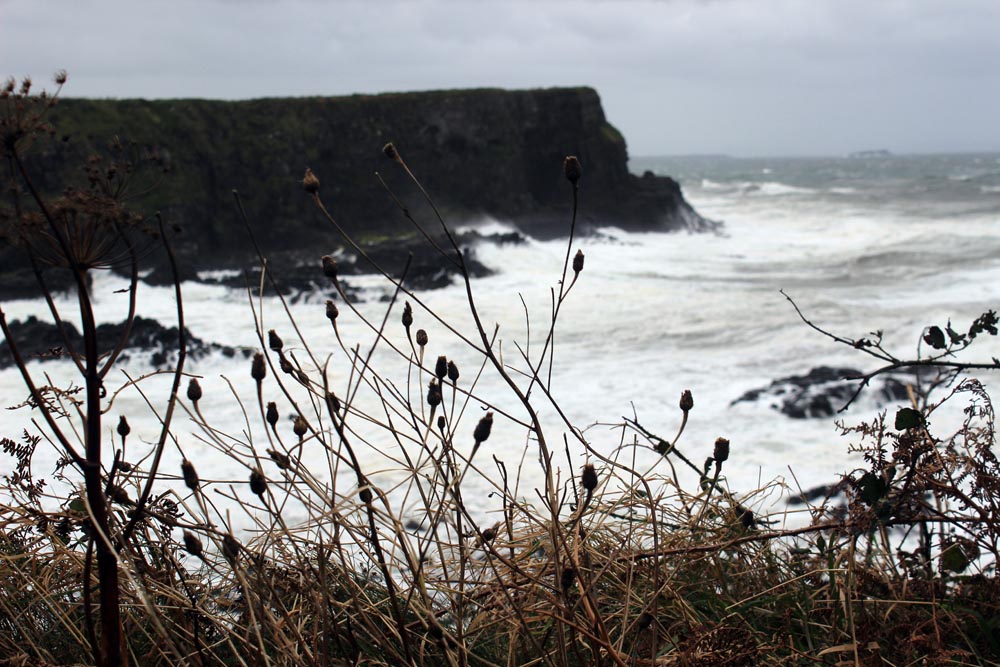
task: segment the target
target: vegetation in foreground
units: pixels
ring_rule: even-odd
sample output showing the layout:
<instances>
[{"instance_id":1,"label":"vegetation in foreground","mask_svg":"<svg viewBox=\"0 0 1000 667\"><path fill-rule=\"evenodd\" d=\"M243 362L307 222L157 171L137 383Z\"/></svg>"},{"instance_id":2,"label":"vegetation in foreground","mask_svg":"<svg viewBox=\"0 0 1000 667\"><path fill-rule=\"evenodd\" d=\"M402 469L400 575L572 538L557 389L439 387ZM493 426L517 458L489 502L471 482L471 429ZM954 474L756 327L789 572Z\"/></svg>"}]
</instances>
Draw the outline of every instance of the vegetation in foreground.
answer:
<instances>
[{"instance_id":1,"label":"vegetation in foreground","mask_svg":"<svg viewBox=\"0 0 1000 667\"><path fill-rule=\"evenodd\" d=\"M247 369L257 395L246 402L247 428L243 435L221 432L199 408L204 389L184 372L186 345L181 284L174 274L179 338L168 403L152 407L163 426L149 456L128 460L128 419L106 423L115 394L104 382L125 342L98 340L87 275L110 266L131 276L127 322L136 318L139 261L157 245L170 256L169 236L160 221L143 237L144 221L125 206L137 174L133 151L116 141L109 156L85 164L86 185L51 194L37 189L23 154L49 133L45 115L55 100L10 81L3 90L0 132L5 169L4 232L28 255L55 323L64 322L45 280L53 270L72 275L83 341L59 352L80 377L73 387L55 387L17 352L16 338L1 310L0 323L26 384L26 430L2 439L3 455L11 465L0 511L0 664L15 665L445 665L1000 665L997 564L1000 482L991 399L968 371L999 366L959 362L956 355L998 327L992 310L964 329L930 327L922 332L916 360L894 356L877 338L856 340L823 333L876 359L880 367L858 382L897 368L917 367L911 406L847 429L867 466L847 473L803 526L783 529L758 511L769 489L737 492L724 479L731 443L720 436L710 451L691 452L681 439L695 400L687 390L679 395L676 432L662 437L633 420L621 424L622 447L611 454L594 449L583 431L567 421L543 424L541 409L563 416L550 385L559 310L584 272L584 255L572 249L581 164L570 156L563 165L572 196L569 243L547 320L532 348L508 342L502 358L497 333L481 321L465 261L443 219L428 225L401 212L463 277L474 330L452 332L481 359L481 369L461 369L444 355L433 355L422 322L440 321L430 305L382 267L376 267L396 290L381 320L369 321L345 299L324 306L337 342L337 377L350 377L346 390L332 391L326 353L301 340L287 308L282 332L258 329L260 348ZM209 479L187 458L177 471L160 467L178 410L202 427L203 442L246 468L243 480ZM538 490L521 489L514 463L476 456L498 422L519 429L544 482ZM54 498L31 464L38 447L56 447L62 457L55 473L76 490ZM489 479L502 512L486 522L464 502L467 476ZM387 378L369 364L376 346L391 349L409 368L405 378ZM962 427L947 435L931 428L935 412L956 401L966 410ZM361 318L371 329L369 346L344 341L337 326L343 316ZM357 453L375 448L396 463L390 489ZM302 185L323 219L341 229L324 205L318 177L307 170ZM506 399L487 401L475 389L483 373L493 374L507 386ZM402 492L421 508L419 529L412 528L392 500ZM653 469L637 469L630 454L638 446L660 454ZM341 293L336 261L324 256L318 268ZM419 185L401 154L389 143L386 158ZM230 515L241 510L260 530L239 533ZM305 446L325 457L326 468L300 464ZM360 408L363 393L379 397L377 412ZM288 521L291 506L307 521Z\"/></svg>"}]
</instances>

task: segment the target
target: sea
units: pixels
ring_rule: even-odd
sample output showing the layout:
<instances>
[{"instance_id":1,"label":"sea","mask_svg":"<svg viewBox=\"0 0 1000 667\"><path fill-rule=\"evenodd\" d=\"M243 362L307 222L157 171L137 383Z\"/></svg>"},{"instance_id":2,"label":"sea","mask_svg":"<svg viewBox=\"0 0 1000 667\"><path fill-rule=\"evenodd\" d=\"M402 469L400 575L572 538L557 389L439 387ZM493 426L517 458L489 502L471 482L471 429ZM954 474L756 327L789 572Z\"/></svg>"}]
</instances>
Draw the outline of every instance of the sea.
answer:
<instances>
[{"instance_id":1,"label":"sea","mask_svg":"<svg viewBox=\"0 0 1000 667\"><path fill-rule=\"evenodd\" d=\"M561 486L590 461L607 477L607 465L583 447L652 475L669 476L669 469L644 436L623 425L628 420L669 441L681 427L680 394L690 389L695 403L676 448L697 464L712 454L716 437L728 438L732 450L722 478L730 491L762 512L779 511L787 497L814 486L836 482L865 464L841 429L904 406L864 390L846 411L828 417L793 419L774 409L775 399L734 402L745 393L823 365L874 371L882 362L811 327L803 319L845 340L880 335L884 348L902 360L928 353L921 336L930 325L965 331L978 315L1000 307L1000 154L892 155L878 153L852 157L740 158L721 156L641 157L630 160L632 170L673 176L699 214L722 223L717 233L628 232L610 225L589 236L508 244L484 240L473 252L494 274L472 280L472 297L487 337L512 377L539 412ZM416 442L429 428L407 416L415 412L436 432L436 419L443 411L460 455L472 454L474 427L487 410L495 413L491 436L476 452L464 484L466 503L485 517L497 515L501 472L523 502L538 503L542 479L538 445L524 425L528 415L511 390L473 347L481 345L463 284L406 296L378 276L346 277L362 296L353 309L339 301L338 339L326 315L324 292L286 304L269 292L251 298L246 291L196 282L182 284L185 324L197 337L250 352L266 348L266 330L276 329L286 348L313 380L323 377L352 411L347 423L362 466L405 515L417 504L405 469L407 458L428 465ZM198 376L204 393L198 414L182 399L173 422L161 470L176 477L182 455L194 462L203 478L221 481L218 502L233 494L250 496L244 487L255 450L268 477L282 479L263 451L272 446L246 356L214 353L186 364L185 372ZM132 427L122 458L148 466L171 383L145 357L134 355L110 374L105 419L109 442L122 446L113 429L124 414ZM330 429L296 381L284 375L285 391L275 381L276 364L262 385L261 400L278 402L283 444L339 495L356 493L354 476L330 463L329 453L314 437L295 444L291 401L315 429ZM120 321L126 310L125 281L107 273L95 275L94 294L101 320ZM424 397L439 355L455 361L463 393L447 387L433 419ZM173 289L141 285L139 314L176 325ZM560 305L550 348L545 348L567 252L583 251L586 263ZM399 318L407 300L413 308L414 328L428 332L423 373L410 364L413 353ZM968 396L951 398L931 419L932 432L943 438L959 427ZM40 383L79 387L82 379L60 362L32 362L30 368ZM0 412L0 434L17 439L23 429L37 430L38 416L23 407ZM58 453L43 439L35 458L35 475L59 484L77 484L71 473L61 482L52 476ZM17 369L0 370L4 407L20 405L27 395ZM4 302L7 320L49 316L43 301ZM995 337L984 336L958 359L987 362L1000 353ZM476 227L486 233L512 230L503 220L454 220L455 227ZM976 375L990 391L1000 386L1000 373L984 371ZM697 477L680 467L681 483L697 493ZM0 474L9 474L14 460L0 454ZM61 295L57 305L72 314L73 299ZM165 478L158 490L180 485ZM554 355L538 366L543 349ZM934 394L943 400L955 385Z\"/></svg>"}]
</instances>

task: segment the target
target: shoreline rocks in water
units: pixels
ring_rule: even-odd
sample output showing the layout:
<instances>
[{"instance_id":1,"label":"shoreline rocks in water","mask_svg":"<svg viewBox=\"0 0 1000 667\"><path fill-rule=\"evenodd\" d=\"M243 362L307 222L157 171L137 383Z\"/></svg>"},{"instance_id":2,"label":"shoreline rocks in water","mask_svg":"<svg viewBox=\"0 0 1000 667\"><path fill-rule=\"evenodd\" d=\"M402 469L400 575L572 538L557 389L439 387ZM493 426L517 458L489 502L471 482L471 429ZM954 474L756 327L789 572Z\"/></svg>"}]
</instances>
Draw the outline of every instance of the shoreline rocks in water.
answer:
<instances>
[{"instance_id":1,"label":"shoreline rocks in water","mask_svg":"<svg viewBox=\"0 0 1000 667\"><path fill-rule=\"evenodd\" d=\"M136 316L124 350L118 359L118 363L128 362L137 352L151 353L150 362L157 369L167 368L176 361L178 341L178 327L165 327L155 320ZM42 321L30 315L25 321L11 321L8 326L16 338L19 353L25 361L56 359L66 355L65 341L54 323ZM187 333L187 351L189 358L197 359L217 350L227 357L240 353L248 357L249 351L207 342ZM117 342L124 332L125 322L111 324L102 324L97 327L98 340L106 343ZM78 352L83 348L82 336L73 324L66 321L65 325L70 345ZM8 341L4 340L0 344L0 370L14 365L14 360ZM102 354L109 353L109 349L101 349Z\"/></svg>"},{"instance_id":2,"label":"shoreline rocks in water","mask_svg":"<svg viewBox=\"0 0 1000 667\"><path fill-rule=\"evenodd\" d=\"M768 386L747 391L729 405L768 401L772 408L793 419L822 418L834 416L851 398L857 389L857 384L848 382L846 378L859 377L863 373L855 368L822 366L811 369L806 375L789 376L775 380ZM864 390L875 394L881 402L906 400L908 396L905 379L902 373L895 375L886 375L875 379L870 387Z\"/></svg>"}]
</instances>

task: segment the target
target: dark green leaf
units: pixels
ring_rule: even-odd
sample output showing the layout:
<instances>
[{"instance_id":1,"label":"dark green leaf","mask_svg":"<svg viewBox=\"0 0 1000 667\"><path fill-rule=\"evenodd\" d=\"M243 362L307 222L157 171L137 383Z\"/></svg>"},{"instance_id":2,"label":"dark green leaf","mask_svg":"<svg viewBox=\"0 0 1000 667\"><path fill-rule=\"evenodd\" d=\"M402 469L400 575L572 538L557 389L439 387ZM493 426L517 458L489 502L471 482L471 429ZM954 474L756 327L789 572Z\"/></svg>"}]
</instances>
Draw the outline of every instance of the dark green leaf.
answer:
<instances>
[{"instance_id":1,"label":"dark green leaf","mask_svg":"<svg viewBox=\"0 0 1000 667\"><path fill-rule=\"evenodd\" d=\"M885 496L888 489L887 485L881 477L871 472L866 472L861 478L858 484L860 489L860 497L863 502L870 506L874 506L877 502Z\"/></svg>"},{"instance_id":2,"label":"dark green leaf","mask_svg":"<svg viewBox=\"0 0 1000 667\"><path fill-rule=\"evenodd\" d=\"M924 422L923 417L920 412L911 408L901 408L896 413L894 425L896 430L904 430L921 426Z\"/></svg>"},{"instance_id":3,"label":"dark green leaf","mask_svg":"<svg viewBox=\"0 0 1000 667\"><path fill-rule=\"evenodd\" d=\"M945 349L947 345L943 331L938 326L932 326L927 331L923 337L923 341L935 349Z\"/></svg>"}]
</instances>

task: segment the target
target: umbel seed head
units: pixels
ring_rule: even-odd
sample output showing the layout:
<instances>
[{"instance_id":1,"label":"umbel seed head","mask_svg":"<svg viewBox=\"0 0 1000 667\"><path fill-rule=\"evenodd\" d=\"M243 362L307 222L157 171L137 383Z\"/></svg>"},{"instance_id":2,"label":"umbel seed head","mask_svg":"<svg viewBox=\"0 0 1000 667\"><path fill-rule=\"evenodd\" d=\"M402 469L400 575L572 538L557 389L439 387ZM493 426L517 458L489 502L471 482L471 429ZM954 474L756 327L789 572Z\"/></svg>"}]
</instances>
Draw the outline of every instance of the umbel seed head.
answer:
<instances>
[{"instance_id":1,"label":"umbel seed head","mask_svg":"<svg viewBox=\"0 0 1000 667\"><path fill-rule=\"evenodd\" d=\"M268 330L268 342L270 349L279 352L283 349L283 341L274 329Z\"/></svg>"},{"instance_id":2,"label":"umbel seed head","mask_svg":"<svg viewBox=\"0 0 1000 667\"><path fill-rule=\"evenodd\" d=\"M200 480L195 468L189 460L185 458L182 461L181 466L184 482L186 487L192 490L197 490L200 486Z\"/></svg>"},{"instance_id":3,"label":"umbel seed head","mask_svg":"<svg viewBox=\"0 0 1000 667\"><path fill-rule=\"evenodd\" d=\"M124 415L121 415L117 427L117 432L120 436L124 438L129 434L131 430L129 425Z\"/></svg>"},{"instance_id":4,"label":"umbel seed head","mask_svg":"<svg viewBox=\"0 0 1000 667\"><path fill-rule=\"evenodd\" d=\"M435 374L439 380L443 380L447 373L447 367L448 361L445 355L440 355L437 359L435 366Z\"/></svg>"},{"instance_id":5,"label":"umbel seed head","mask_svg":"<svg viewBox=\"0 0 1000 667\"><path fill-rule=\"evenodd\" d=\"M187 388L187 398L191 401L195 403L202 398L203 392L199 382L196 378L191 378Z\"/></svg>"},{"instance_id":6,"label":"umbel seed head","mask_svg":"<svg viewBox=\"0 0 1000 667\"><path fill-rule=\"evenodd\" d=\"M266 375L266 366L263 354L259 352L254 354L252 362L251 373L251 377L258 383L262 382Z\"/></svg>"},{"instance_id":7,"label":"umbel seed head","mask_svg":"<svg viewBox=\"0 0 1000 667\"><path fill-rule=\"evenodd\" d=\"M415 336L415 339L418 346L423 347L427 345L428 341L428 335L424 329L418 329Z\"/></svg>"},{"instance_id":8,"label":"umbel seed head","mask_svg":"<svg viewBox=\"0 0 1000 667\"><path fill-rule=\"evenodd\" d=\"M321 259L323 274L332 281L336 281L338 277L338 263L331 255L324 255Z\"/></svg>"},{"instance_id":9,"label":"umbel seed head","mask_svg":"<svg viewBox=\"0 0 1000 667\"><path fill-rule=\"evenodd\" d=\"M302 182L303 188L308 194L317 194L319 189L320 183L318 177L314 174L310 168L306 168L305 174Z\"/></svg>"},{"instance_id":10,"label":"umbel seed head","mask_svg":"<svg viewBox=\"0 0 1000 667\"><path fill-rule=\"evenodd\" d=\"M564 172L565 176L572 184L576 185L579 181L582 175L582 168L577 156L567 156L564 161Z\"/></svg>"},{"instance_id":11,"label":"umbel seed head","mask_svg":"<svg viewBox=\"0 0 1000 667\"><path fill-rule=\"evenodd\" d=\"M581 477L581 483L584 489L590 493L594 491L598 485L598 477L594 466L588 463L584 466Z\"/></svg>"},{"instance_id":12,"label":"umbel seed head","mask_svg":"<svg viewBox=\"0 0 1000 667\"><path fill-rule=\"evenodd\" d=\"M474 441L477 446L487 440L490 435L494 417L492 412L487 412L480 420L474 431Z\"/></svg>"},{"instance_id":13,"label":"umbel seed head","mask_svg":"<svg viewBox=\"0 0 1000 667\"><path fill-rule=\"evenodd\" d=\"M333 324L339 315L339 310L335 303L331 300L326 300L326 316Z\"/></svg>"},{"instance_id":14,"label":"umbel seed head","mask_svg":"<svg viewBox=\"0 0 1000 667\"><path fill-rule=\"evenodd\" d=\"M272 401L267 403L265 418L269 425L274 428L279 418L278 410L274 401Z\"/></svg>"},{"instance_id":15,"label":"umbel seed head","mask_svg":"<svg viewBox=\"0 0 1000 667\"><path fill-rule=\"evenodd\" d=\"M730 442L727 438L718 437L714 445L713 458L717 464L720 464L728 459L730 451Z\"/></svg>"},{"instance_id":16,"label":"umbel seed head","mask_svg":"<svg viewBox=\"0 0 1000 667\"><path fill-rule=\"evenodd\" d=\"M680 409L685 413L690 411L693 407L693 399L692 392L686 389L682 393L680 398L679 405Z\"/></svg>"}]
</instances>

